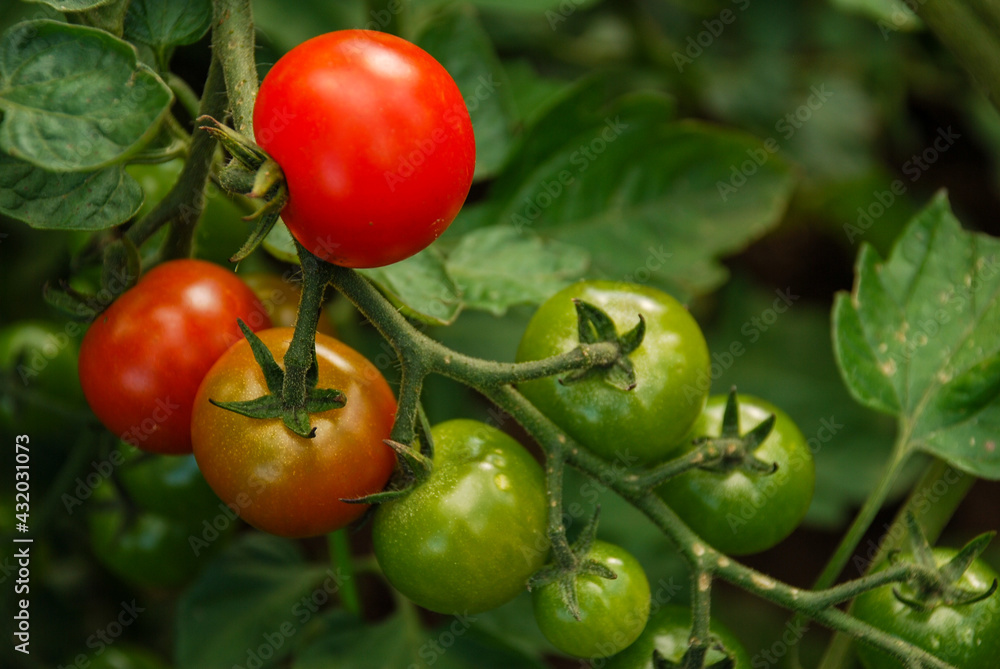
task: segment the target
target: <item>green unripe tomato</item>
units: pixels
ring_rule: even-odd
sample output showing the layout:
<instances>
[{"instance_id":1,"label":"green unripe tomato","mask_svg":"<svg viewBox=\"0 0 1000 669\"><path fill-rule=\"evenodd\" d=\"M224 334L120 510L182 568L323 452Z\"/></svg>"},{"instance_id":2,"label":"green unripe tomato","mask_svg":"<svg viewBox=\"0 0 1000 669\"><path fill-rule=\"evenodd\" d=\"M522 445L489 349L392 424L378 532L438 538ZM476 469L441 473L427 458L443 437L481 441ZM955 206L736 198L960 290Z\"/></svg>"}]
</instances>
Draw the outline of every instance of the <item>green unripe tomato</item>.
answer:
<instances>
[{"instance_id":1,"label":"green unripe tomato","mask_svg":"<svg viewBox=\"0 0 1000 669\"><path fill-rule=\"evenodd\" d=\"M0 394L0 427L4 434L28 434L34 442L61 437L66 429L66 411L85 411L85 403L77 372L77 361L79 353L79 340L71 337L66 328L42 321L21 321L0 329L0 376L5 377L11 389ZM71 325L79 337L84 326Z\"/></svg>"},{"instance_id":2,"label":"green unripe tomato","mask_svg":"<svg viewBox=\"0 0 1000 669\"><path fill-rule=\"evenodd\" d=\"M898 600L893 593L893 586L888 585L864 593L855 600L852 612L858 619L921 648L954 666L964 669L995 669L1000 663L1000 594L996 593L983 601L957 606L938 606L928 611L919 611ZM959 587L974 592L985 592L999 575L982 560L976 559L959 581ZM857 654L866 669L905 669L904 662L880 650L861 643L855 643ZM936 563L940 566L948 562L958 551L946 548L935 548L933 552ZM906 595L907 586L900 586Z\"/></svg>"},{"instance_id":3,"label":"green unripe tomato","mask_svg":"<svg viewBox=\"0 0 1000 669\"><path fill-rule=\"evenodd\" d=\"M620 652L631 644L640 636L648 621L651 597L648 580L640 563L628 552L619 546L601 541L595 541L587 557L609 568L618 576L614 580L591 574L577 575L576 585L580 619L575 619L562 600L562 590L557 581L532 591L533 610L539 628L548 640L559 649L571 655L584 658L602 658Z\"/></svg>"},{"instance_id":4,"label":"green unripe tomato","mask_svg":"<svg viewBox=\"0 0 1000 669\"><path fill-rule=\"evenodd\" d=\"M235 528L235 523L202 476L192 455L174 456L142 453L124 444L125 454L117 472L117 481L105 477L95 488L92 499L87 502L88 522L93 550L99 561L121 578L138 585L173 588L190 580L212 554L222 546ZM218 522L220 518L225 522L221 529Z\"/></svg>"},{"instance_id":5,"label":"green unripe tomato","mask_svg":"<svg viewBox=\"0 0 1000 669\"><path fill-rule=\"evenodd\" d=\"M751 396L738 394L740 433L745 434L774 413L776 421L770 434L754 453L764 463L777 463L779 469L771 474L734 469L726 473L694 469L668 480L657 490L661 497L693 530L719 551L737 555L758 552L774 546L789 535L799 524L809 507L815 487L815 467L812 454L802 433L786 413L772 404ZM690 445L693 439L704 436L715 437L720 436L727 395L710 397L703 412L684 441Z\"/></svg>"},{"instance_id":6,"label":"green unripe tomato","mask_svg":"<svg viewBox=\"0 0 1000 669\"><path fill-rule=\"evenodd\" d=\"M433 470L429 478L406 497L380 505L376 512L373 527L374 553L386 577L396 589L421 607L447 614L478 613L507 603L525 589L528 578L544 564L548 554L547 507L544 476L540 466L518 442L495 428L473 420L452 420L434 426L431 432L434 445Z\"/></svg>"},{"instance_id":7,"label":"green unripe tomato","mask_svg":"<svg viewBox=\"0 0 1000 669\"><path fill-rule=\"evenodd\" d=\"M691 610L685 606L673 605L663 605L652 614L642 633L636 641L622 652L609 659L603 669L654 669L653 658L653 651L658 650L664 658L676 663L681 660L688 647L691 625ZM710 625L711 632L735 659L735 669L751 669L751 660L744 647L728 628L713 619ZM710 649L705 657L705 666L710 666L714 663L724 659L725 655L718 650Z\"/></svg>"},{"instance_id":8,"label":"green unripe tomato","mask_svg":"<svg viewBox=\"0 0 1000 669\"><path fill-rule=\"evenodd\" d=\"M644 341L629 357L635 368L636 387L628 391L613 387L597 375L564 385L555 376L518 384L521 392L544 413L578 442L608 460L620 459L627 465L648 464L663 460L682 446L681 441L702 410L709 388L709 352L703 335L697 323L684 306L668 294L650 287L612 281L583 281L571 285L552 296L536 312L524 333L517 352L517 361L538 360L567 352L579 345L578 323L573 298L579 298L604 310L615 323L620 335L636 326L640 314L647 320Z\"/></svg>"}]
</instances>

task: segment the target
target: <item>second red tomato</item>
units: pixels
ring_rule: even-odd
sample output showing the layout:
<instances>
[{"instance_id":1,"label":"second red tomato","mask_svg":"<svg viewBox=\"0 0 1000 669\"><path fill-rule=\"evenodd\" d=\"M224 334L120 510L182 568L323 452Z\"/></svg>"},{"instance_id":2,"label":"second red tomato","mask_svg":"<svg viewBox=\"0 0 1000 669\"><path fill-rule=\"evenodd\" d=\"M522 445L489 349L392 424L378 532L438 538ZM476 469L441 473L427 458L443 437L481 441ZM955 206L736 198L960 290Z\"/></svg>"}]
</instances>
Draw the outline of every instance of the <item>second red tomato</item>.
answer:
<instances>
[{"instance_id":1,"label":"second red tomato","mask_svg":"<svg viewBox=\"0 0 1000 669\"><path fill-rule=\"evenodd\" d=\"M277 62L262 81L254 109L253 125L257 142L281 165L289 188L289 200L281 215L291 233L313 254L333 264L357 268L383 266L405 259L429 245L447 228L460 210L471 185L475 164L475 142L469 113L456 83L440 63L417 46L393 35L363 30L345 30L318 36L295 47Z\"/></svg>"},{"instance_id":2,"label":"second red tomato","mask_svg":"<svg viewBox=\"0 0 1000 669\"><path fill-rule=\"evenodd\" d=\"M87 401L101 422L121 439L141 449L161 453L188 453L192 450L190 432L192 404L199 385L213 363L231 345L242 338L236 319L243 319L253 330L270 327L270 320L255 294L232 272L208 262L196 260L174 260L152 269L94 320L82 342L79 360L80 381Z\"/></svg>"}]
</instances>

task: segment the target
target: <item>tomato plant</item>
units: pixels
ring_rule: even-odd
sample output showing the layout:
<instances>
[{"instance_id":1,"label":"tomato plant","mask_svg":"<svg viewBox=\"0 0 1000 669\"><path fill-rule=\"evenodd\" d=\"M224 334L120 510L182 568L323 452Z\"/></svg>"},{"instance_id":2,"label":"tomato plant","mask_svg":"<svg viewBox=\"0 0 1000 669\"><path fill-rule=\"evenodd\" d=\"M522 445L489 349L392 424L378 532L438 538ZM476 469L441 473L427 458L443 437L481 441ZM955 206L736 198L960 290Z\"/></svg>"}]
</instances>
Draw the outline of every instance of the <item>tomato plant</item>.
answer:
<instances>
[{"instance_id":1,"label":"tomato plant","mask_svg":"<svg viewBox=\"0 0 1000 669\"><path fill-rule=\"evenodd\" d=\"M627 648L607 661L604 669L655 669L653 658L654 649L665 659L679 664L687 650L691 631L691 610L683 606L668 604L661 606L652 613L639 638ZM750 657L737 637L727 627L712 619L710 629L715 643L721 644L724 650L710 647L705 658L705 665L709 666L724 659L727 654L733 656L735 663L732 669L750 669L752 665Z\"/></svg>"},{"instance_id":2,"label":"tomato plant","mask_svg":"<svg viewBox=\"0 0 1000 669\"><path fill-rule=\"evenodd\" d=\"M152 269L93 321L82 342L79 361L79 375L84 394L97 417L116 435L143 450L165 453L191 452L191 409L198 386L213 363L240 335L236 320L241 319L254 329L270 326L269 317L251 290L229 271L201 260L176 260Z\"/></svg>"},{"instance_id":3,"label":"tomato plant","mask_svg":"<svg viewBox=\"0 0 1000 669\"><path fill-rule=\"evenodd\" d=\"M459 419L435 425L431 432L434 445L433 470L429 479L403 499L381 505L375 515L373 531L374 552L388 581L408 598L423 607L437 612L472 614L498 607L523 591L529 577L543 565L548 554L544 477L538 464L515 440L497 429L478 421Z\"/></svg>"},{"instance_id":4,"label":"tomato plant","mask_svg":"<svg viewBox=\"0 0 1000 669\"><path fill-rule=\"evenodd\" d=\"M221 408L210 403L248 400L267 394L264 376L246 340L238 342L216 361L203 380L195 398L191 430L195 458L209 485L223 500L235 506L243 519L254 526L280 536L299 537L323 534L347 525L364 513L366 505L341 502L379 491L388 479L395 461L393 451L382 442L389 436L396 409L395 397L382 375L368 360L340 341L317 334L316 351L320 386L339 389L348 397L347 406L311 416L316 436L310 440L291 433L279 419L253 419ZM291 328L271 328L257 334L279 361L287 350L293 334Z\"/></svg>"},{"instance_id":5,"label":"tomato plant","mask_svg":"<svg viewBox=\"0 0 1000 669\"><path fill-rule=\"evenodd\" d=\"M521 391L547 415L588 448L609 460L619 459L627 465L644 464L660 461L680 447L682 438L701 412L707 393L709 359L707 346L699 326L682 305L666 293L648 287L618 282L588 281L574 284L550 297L536 312L523 335L517 353L518 361L537 360L568 351L579 344L577 321L572 300L579 299L604 309L622 332L635 326L640 315L646 320L646 333L640 348L630 356L635 368L635 388L624 390L608 383L597 375L573 382L551 377L519 384Z\"/></svg>"},{"instance_id":6,"label":"tomato plant","mask_svg":"<svg viewBox=\"0 0 1000 669\"><path fill-rule=\"evenodd\" d=\"M894 586L884 586L862 594L855 602L852 611L859 619L928 651L955 666L965 669L984 669L995 666L1000 652L1000 599L992 597L974 603L950 605L943 603L921 609L898 599L893 592ZM976 559L955 585L971 593L982 593L988 591L998 578L997 573L981 559ZM879 649L857 645L857 654L866 669L904 669L904 662ZM958 551L946 548L938 548L933 551L934 561L941 567L954 557ZM905 585L900 587L902 593L912 595L912 589Z\"/></svg>"},{"instance_id":7,"label":"tomato plant","mask_svg":"<svg viewBox=\"0 0 1000 669\"><path fill-rule=\"evenodd\" d=\"M758 2L462 1L93 0L13 2L0 15L0 423L8 448L0 489L0 534L21 541L0 564L2 614L17 625L0 666L118 661L117 654L94 652L101 636L153 650L179 668L376 666L418 668L648 664L728 666L711 640L712 619L731 620L754 665L855 669L855 647L922 669L958 669L944 635L929 644L864 623L850 601L890 593L966 617L994 607L994 594L975 604L955 585L965 558L993 559L990 481L999 480L1000 250L999 199L1000 7L983 1L949 12L934 2ZM631 581L587 557L597 535L632 555L648 576L651 619L629 648L646 604L608 595ZM929 567L930 541L947 545L966 533L979 536L941 569ZM154 453L122 461L109 446L123 437ZM890 563L908 527L918 562ZM126 631L117 609L132 600L145 611ZM332 307L341 344L322 336ZM660 606L684 599L691 607L670 618ZM743 407L712 397L730 388ZM537 622L527 608L548 597Z\"/></svg>"},{"instance_id":8,"label":"tomato plant","mask_svg":"<svg viewBox=\"0 0 1000 669\"><path fill-rule=\"evenodd\" d=\"M626 648L639 637L647 623L650 607L650 590L648 580L641 564L627 551L616 545L601 541L595 541L586 557L614 571L616 578L612 579L594 574L580 574L574 578L579 608L579 619L575 618L563 601L559 583L550 583L532 592L532 602L535 618L540 630L560 650L578 657L600 658L612 655Z\"/></svg>"},{"instance_id":9,"label":"tomato plant","mask_svg":"<svg viewBox=\"0 0 1000 669\"><path fill-rule=\"evenodd\" d=\"M419 47L392 35L372 31L347 30L324 34L302 43L283 56L265 75L252 113L256 141L282 166L290 196L281 216L291 232L313 254L335 264L353 267L378 267L400 261L425 248L446 229L458 213L469 190L475 166L475 145L471 121L460 91L446 69Z\"/></svg>"},{"instance_id":10,"label":"tomato plant","mask_svg":"<svg viewBox=\"0 0 1000 669\"><path fill-rule=\"evenodd\" d=\"M758 462L777 467L772 471L748 469L739 462L723 462L711 468L692 470L670 480L659 489L659 494L691 527L716 548L728 553L743 554L761 551L777 544L799 525L812 499L815 482L815 464L805 437L786 413L768 402L746 395L738 395L738 412L740 433L749 432L773 414L775 422L767 437L751 454ZM712 396L686 439L690 442L701 437L721 437L727 396Z\"/></svg>"}]
</instances>

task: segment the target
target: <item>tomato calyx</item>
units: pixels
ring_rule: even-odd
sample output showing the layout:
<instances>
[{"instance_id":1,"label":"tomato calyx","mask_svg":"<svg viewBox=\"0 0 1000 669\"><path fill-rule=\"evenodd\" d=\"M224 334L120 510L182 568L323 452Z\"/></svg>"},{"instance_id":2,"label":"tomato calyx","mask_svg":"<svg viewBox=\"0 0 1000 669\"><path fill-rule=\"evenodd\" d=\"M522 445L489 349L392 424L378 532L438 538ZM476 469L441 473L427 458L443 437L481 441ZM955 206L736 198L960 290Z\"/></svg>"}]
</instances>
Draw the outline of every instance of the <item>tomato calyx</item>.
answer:
<instances>
[{"instance_id":1,"label":"tomato calyx","mask_svg":"<svg viewBox=\"0 0 1000 669\"><path fill-rule=\"evenodd\" d=\"M306 389L304 402L300 404L287 402L283 393L285 373L277 363L271 353L259 338L243 321L239 319L238 324L249 344L254 356L264 375L269 394L252 400L225 402L209 400L213 405L251 418L264 419L281 417L286 427L302 437L315 438L315 429L309 425L309 414L345 407L346 396L339 390L317 388L319 376L315 350L313 348L312 361L306 372Z\"/></svg>"},{"instance_id":2,"label":"tomato calyx","mask_svg":"<svg viewBox=\"0 0 1000 669\"><path fill-rule=\"evenodd\" d=\"M209 116L202 116L196 120L208 124L200 127L217 139L222 146L233 156L234 160L220 173L220 183L228 190L253 198L264 199L263 206L244 220L258 219L256 227L242 247L230 258L230 262L239 262L251 254L267 236L278 220L281 211L288 200L288 190L284 175L278 163L249 138Z\"/></svg>"},{"instance_id":3,"label":"tomato calyx","mask_svg":"<svg viewBox=\"0 0 1000 669\"><path fill-rule=\"evenodd\" d=\"M893 588L893 595L900 602L918 611L928 611L940 606L956 607L974 604L992 596L998 590L998 582L995 578L990 587L982 592L969 591L957 585L973 563L985 550L996 534L995 531L984 533L971 540L948 562L938 568L931 547L912 512L908 512L906 518L911 542L913 559L918 568L912 577L902 584ZM890 564L897 564L900 559L900 550L891 551L888 557Z\"/></svg>"},{"instance_id":4,"label":"tomato calyx","mask_svg":"<svg viewBox=\"0 0 1000 669\"><path fill-rule=\"evenodd\" d=\"M578 576L590 574L611 580L617 579L617 574L606 566L588 557L595 541L600 507L598 506L589 522L583 529L575 542L566 549L559 550L553 541L554 563L544 566L529 578L527 585L529 591L554 583L558 583L562 600L574 619L581 620L581 614L577 596L576 581Z\"/></svg>"},{"instance_id":5,"label":"tomato calyx","mask_svg":"<svg viewBox=\"0 0 1000 669\"><path fill-rule=\"evenodd\" d=\"M608 364L595 364L573 372L558 380L562 384L570 384L598 375L609 385L624 391L630 391L636 387L636 376L634 366L628 355L635 351L642 342L645 334L645 319L642 314L638 314L639 323L623 335L619 335L612 319L601 308L575 297L573 301L575 306L578 322L579 341L585 352L587 346L606 342L614 344L619 350L618 356Z\"/></svg>"},{"instance_id":6,"label":"tomato calyx","mask_svg":"<svg viewBox=\"0 0 1000 669\"><path fill-rule=\"evenodd\" d=\"M700 437L693 442L705 456L705 461L698 465L699 469L726 474L736 469L767 475L775 473L778 468L778 463L767 463L756 456L755 452L764 442L773 429L776 419L775 414L771 415L747 433L741 435L739 420L739 405L735 385L730 391L725 408L720 436L716 437Z\"/></svg>"}]
</instances>

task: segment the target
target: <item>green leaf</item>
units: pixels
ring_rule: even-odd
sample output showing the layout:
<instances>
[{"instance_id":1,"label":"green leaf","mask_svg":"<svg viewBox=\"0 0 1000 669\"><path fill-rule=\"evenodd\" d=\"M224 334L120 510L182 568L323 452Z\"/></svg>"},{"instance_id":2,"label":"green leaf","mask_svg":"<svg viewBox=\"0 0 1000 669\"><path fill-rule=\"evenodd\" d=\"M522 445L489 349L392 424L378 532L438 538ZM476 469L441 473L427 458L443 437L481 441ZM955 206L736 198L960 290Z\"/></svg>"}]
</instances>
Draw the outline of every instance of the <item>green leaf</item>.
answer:
<instances>
[{"instance_id":1,"label":"green leaf","mask_svg":"<svg viewBox=\"0 0 1000 669\"><path fill-rule=\"evenodd\" d=\"M854 288L850 296L840 295L834 309L834 345L843 377L853 395L864 405L896 414L909 448L932 453L961 469L981 477L1000 479L1000 451L996 448L1000 426L1000 359L1000 240L985 235L965 232L953 215L945 195L941 194L911 221L886 261L867 245L859 254Z\"/></svg>"},{"instance_id":2,"label":"green leaf","mask_svg":"<svg viewBox=\"0 0 1000 669\"><path fill-rule=\"evenodd\" d=\"M474 231L465 235L449 255L446 264L448 272L458 286L467 307L502 315L512 306L518 304L539 304L566 285L583 274L589 264L589 254L579 247L554 241L546 241L530 231L523 233L509 227L492 227Z\"/></svg>"},{"instance_id":3,"label":"green leaf","mask_svg":"<svg viewBox=\"0 0 1000 669\"><path fill-rule=\"evenodd\" d=\"M516 116L511 87L490 40L473 11L467 7L458 7L434 19L415 42L437 59L455 79L470 113L476 141L476 164L474 178L478 180L492 176L500 169L509 152Z\"/></svg>"},{"instance_id":4,"label":"green leaf","mask_svg":"<svg viewBox=\"0 0 1000 669\"><path fill-rule=\"evenodd\" d=\"M591 275L651 284L683 297L705 293L721 284L727 275L718 258L741 249L779 222L791 193L792 181L788 165L753 137L697 122L670 122L672 108L668 100L652 94L630 96L603 107L606 91L600 82L587 82L571 91L542 117L525 137L524 144L499 177L491 194L494 201L492 223L533 230L542 236L579 246L591 252ZM748 163L749 177L739 171Z\"/></svg>"},{"instance_id":5,"label":"green leaf","mask_svg":"<svg viewBox=\"0 0 1000 669\"><path fill-rule=\"evenodd\" d=\"M159 130L159 122L171 105L172 93L159 77L139 62L134 47L101 30L46 20L19 23L5 33L0 48L0 109L4 112L0 128L0 150L50 171L90 171L122 161L139 150Z\"/></svg>"},{"instance_id":6,"label":"green leaf","mask_svg":"<svg viewBox=\"0 0 1000 669\"><path fill-rule=\"evenodd\" d=\"M81 12L86 11L110 4L116 0L26 0L29 2L34 2L47 5L59 11L66 12Z\"/></svg>"},{"instance_id":7,"label":"green leaf","mask_svg":"<svg viewBox=\"0 0 1000 669\"><path fill-rule=\"evenodd\" d=\"M393 303L402 308L405 315L435 325L447 325L456 319L462 306L459 289L449 275L440 256L434 248L429 248L400 262L382 267L358 271L374 283Z\"/></svg>"},{"instance_id":8,"label":"green leaf","mask_svg":"<svg viewBox=\"0 0 1000 669\"><path fill-rule=\"evenodd\" d=\"M512 648L498 638L476 629L477 616L456 616L435 630L423 630L400 614L376 625L364 625L352 616L337 610L324 618L324 627L315 643L306 647L297 657L292 669L377 669L403 667L415 669L507 669L512 666L521 669L543 669L545 664Z\"/></svg>"},{"instance_id":9,"label":"green leaf","mask_svg":"<svg viewBox=\"0 0 1000 669\"><path fill-rule=\"evenodd\" d=\"M125 35L129 40L144 43L159 51L175 46L190 44L198 41L209 29L212 19L212 4L210 0L131 0L125 19Z\"/></svg>"},{"instance_id":10,"label":"green leaf","mask_svg":"<svg viewBox=\"0 0 1000 669\"><path fill-rule=\"evenodd\" d=\"M211 669L252 664L261 669L275 665L292 650L294 638L313 613L301 600L317 592L330 593L339 582L336 574L304 562L297 546L293 542L253 532L220 554L181 598L178 606L176 659L178 669ZM267 654L257 651L266 645Z\"/></svg>"},{"instance_id":11,"label":"green leaf","mask_svg":"<svg viewBox=\"0 0 1000 669\"><path fill-rule=\"evenodd\" d=\"M98 230L116 226L126 221L137 212L143 201L143 192L138 183L118 165L94 172L52 173L0 152L0 213L22 221L35 228L54 229Z\"/></svg>"}]
</instances>

